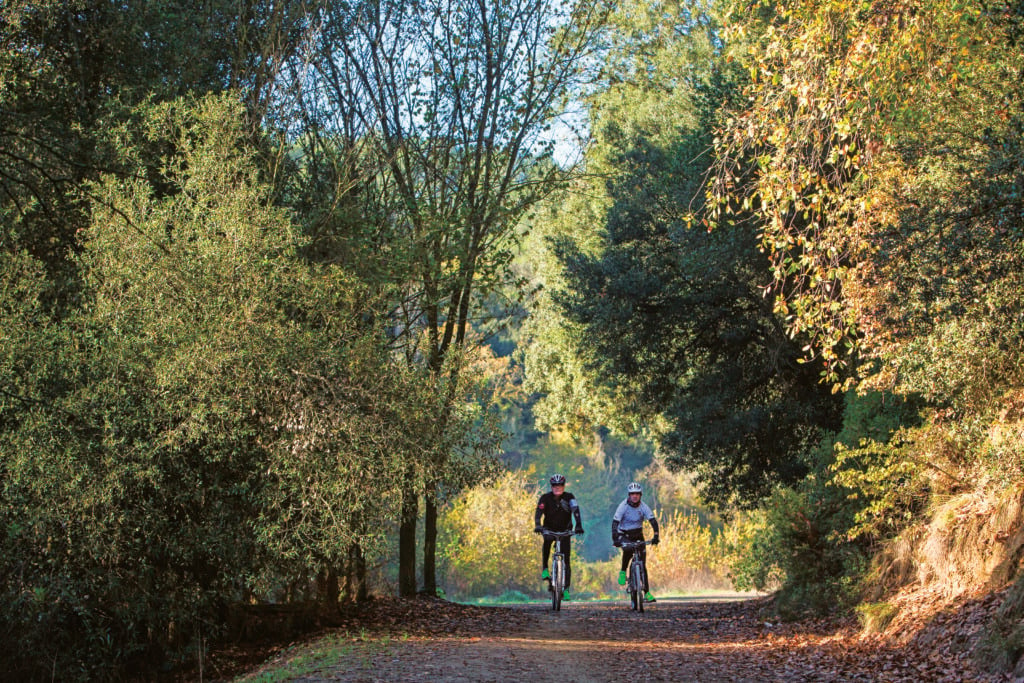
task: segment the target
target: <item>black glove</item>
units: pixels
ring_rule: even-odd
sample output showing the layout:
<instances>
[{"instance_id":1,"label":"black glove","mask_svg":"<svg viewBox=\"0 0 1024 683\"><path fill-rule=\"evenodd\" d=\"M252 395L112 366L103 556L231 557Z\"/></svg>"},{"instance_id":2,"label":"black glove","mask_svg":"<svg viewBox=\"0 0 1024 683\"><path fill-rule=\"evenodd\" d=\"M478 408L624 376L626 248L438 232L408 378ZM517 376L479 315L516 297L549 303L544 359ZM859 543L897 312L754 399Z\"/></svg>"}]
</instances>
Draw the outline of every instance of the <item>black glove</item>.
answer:
<instances>
[{"instance_id":1,"label":"black glove","mask_svg":"<svg viewBox=\"0 0 1024 683\"><path fill-rule=\"evenodd\" d=\"M651 543L653 544L651 545L658 545L660 540L658 535L656 534L655 534L652 539Z\"/></svg>"},{"instance_id":2,"label":"black glove","mask_svg":"<svg viewBox=\"0 0 1024 683\"><path fill-rule=\"evenodd\" d=\"M575 529L574 533L577 535L584 535L584 530L581 526L577 526Z\"/></svg>"},{"instance_id":3,"label":"black glove","mask_svg":"<svg viewBox=\"0 0 1024 683\"><path fill-rule=\"evenodd\" d=\"M534 528L534 532L540 534L543 532L543 527L537 524Z\"/></svg>"},{"instance_id":4,"label":"black glove","mask_svg":"<svg viewBox=\"0 0 1024 683\"><path fill-rule=\"evenodd\" d=\"M613 537L613 545L616 547L621 547L622 543L622 537L619 535L617 535Z\"/></svg>"}]
</instances>

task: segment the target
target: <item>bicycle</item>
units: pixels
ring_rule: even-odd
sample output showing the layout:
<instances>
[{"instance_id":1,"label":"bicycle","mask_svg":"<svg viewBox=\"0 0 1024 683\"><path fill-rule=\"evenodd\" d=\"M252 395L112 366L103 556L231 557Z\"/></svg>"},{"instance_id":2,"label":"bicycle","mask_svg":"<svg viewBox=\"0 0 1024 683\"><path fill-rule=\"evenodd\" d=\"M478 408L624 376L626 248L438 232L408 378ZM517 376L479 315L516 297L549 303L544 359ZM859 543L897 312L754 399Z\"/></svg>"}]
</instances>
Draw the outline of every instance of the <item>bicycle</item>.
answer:
<instances>
[{"instance_id":1,"label":"bicycle","mask_svg":"<svg viewBox=\"0 0 1024 683\"><path fill-rule=\"evenodd\" d=\"M627 575L627 591L630 596L631 606L633 610L644 612L644 571L645 555L644 546L651 544L651 541L634 541L622 540L621 547L625 550L633 550Z\"/></svg>"},{"instance_id":2,"label":"bicycle","mask_svg":"<svg viewBox=\"0 0 1024 683\"><path fill-rule=\"evenodd\" d=\"M558 532L544 530L541 535L546 539L550 538L553 540L552 547L551 566L549 584L549 589L552 593L552 607L553 611L559 611L565 585L565 557L561 550L561 539L574 535L573 530Z\"/></svg>"}]
</instances>

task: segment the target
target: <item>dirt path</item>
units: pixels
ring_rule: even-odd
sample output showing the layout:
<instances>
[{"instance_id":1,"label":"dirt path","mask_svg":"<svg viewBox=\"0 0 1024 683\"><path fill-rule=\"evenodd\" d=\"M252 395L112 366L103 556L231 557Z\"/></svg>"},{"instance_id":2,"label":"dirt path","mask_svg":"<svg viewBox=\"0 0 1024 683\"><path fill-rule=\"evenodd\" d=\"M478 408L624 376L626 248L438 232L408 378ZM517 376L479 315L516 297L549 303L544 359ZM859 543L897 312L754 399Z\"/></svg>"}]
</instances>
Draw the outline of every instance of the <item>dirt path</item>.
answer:
<instances>
[{"instance_id":1,"label":"dirt path","mask_svg":"<svg viewBox=\"0 0 1024 683\"><path fill-rule=\"evenodd\" d=\"M721 633L704 633L696 612L706 605L690 601L661 601L642 614L627 610L623 604L567 604L561 612L553 612L543 605L520 608L529 618L527 623L504 633L483 633L479 636L435 638L394 643L381 652L362 661L360 666L324 671L322 678L308 678L304 680L363 681L430 680L444 683L525 680L557 683L635 680L656 681L771 681L769 666L741 642L736 642L724 628ZM752 661L738 667L736 656L745 653ZM736 675L739 669L748 669L744 675Z\"/></svg>"},{"instance_id":2,"label":"dirt path","mask_svg":"<svg viewBox=\"0 0 1024 683\"><path fill-rule=\"evenodd\" d=\"M908 661L906 651L859 640L855 626L850 620L823 620L780 625L765 619L761 601L700 599L662 599L642 614L629 610L625 603L566 603L558 614L545 605L498 608L469 607L440 601L413 601L414 605L375 611L373 620L356 618L352 625L332 634L347 633L340 647L343 652L288 680L316 682L436 681L442 683L517 681L600 683L636 680L701 682L830 681L943 681L948 682L1008 680L982 676L972 669L967 653L946 652L934 661ZM262 669L270 671L306 654L293 648ZM324 650L313 640L307 647Z\"/></svg>"}]
</instances>

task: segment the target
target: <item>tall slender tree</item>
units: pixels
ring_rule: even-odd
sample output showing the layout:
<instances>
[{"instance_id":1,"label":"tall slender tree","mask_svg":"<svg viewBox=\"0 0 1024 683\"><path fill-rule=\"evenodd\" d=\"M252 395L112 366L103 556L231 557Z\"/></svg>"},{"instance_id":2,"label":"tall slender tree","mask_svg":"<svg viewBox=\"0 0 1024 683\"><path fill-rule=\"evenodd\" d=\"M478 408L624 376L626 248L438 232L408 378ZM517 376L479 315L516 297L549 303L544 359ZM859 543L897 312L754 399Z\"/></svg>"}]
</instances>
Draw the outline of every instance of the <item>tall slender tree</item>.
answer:
<instances>
[{"instance_id":1,"label":"tall slender tree","mask_svg":"<svg viewBox=\"0 0 1024 683\"><path fill-rule=\"evenodd\" d=\"M385 0L332 6L324 12L321 39L300 82L317 120L369 142L396 195L388 229L407 245L410 268L403 283L405 297L392 311L394 331L408 362L425 365L435 377L449 374L448 388L459 387L457 358L468 343L479 297L506 280L518 223L525 212L565 177L565 171L546 161L554 141L548 129L573 91L605 10L603 3L563 3L546 0L504 0L494 3L441 0L406 2ZM406 596L416 591L415 537L420 495L426 496L423 589L434 592L437 504L450 467L445 437L424 445L421 465L410 464L405 476L400 533L400 592ZM458 398L451 393L436 420L442 435Z\"/></svg>"}]
</instances>

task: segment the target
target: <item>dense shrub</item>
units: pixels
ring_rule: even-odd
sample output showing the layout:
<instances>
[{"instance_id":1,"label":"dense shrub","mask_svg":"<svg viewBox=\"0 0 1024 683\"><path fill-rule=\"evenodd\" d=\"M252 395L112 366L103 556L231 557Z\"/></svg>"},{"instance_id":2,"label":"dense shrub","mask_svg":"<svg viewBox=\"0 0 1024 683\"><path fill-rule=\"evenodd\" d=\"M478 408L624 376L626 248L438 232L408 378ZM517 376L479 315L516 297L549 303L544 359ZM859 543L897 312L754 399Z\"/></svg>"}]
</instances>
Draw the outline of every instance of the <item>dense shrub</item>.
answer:
<instances>
[{"instance_id":1,"label":"dense shrub","mask_svg":"<svg viewBox=\"0 0 1024 683\"><path fill-rule=\"evenodd\" d=\"M652 581L656 577L659 590L674 593L683 593L711 589L722 589L732 587L727 575L727 554L724 535L702 521L695 513L678 510L660 519L660 545L649 548L649 565Z\"/></svg>"},{"instance_id":2,"label":"dense shrub","mask_svg":"<svg viewBox=\"0 0 1024 683\"><path fill-rule=\"evenodd\" d=\"M201 645L223 632L228 602L267 594L276 586L310 580L347 554L362 525L385 516L393 490L380 487L367 502L363 481L390 481L412 444L402 440L417 411L440 392L399 372L387 372L385 349L361 322L373 301L345 271L306 263L297 255L289 217L272 205L251 153L243 153L246 134L240 105L227 97L141 109L139 127L123 140L125 163L139 164L133 178L110 177L96 185L92 228L81 236L82 306L60 319L47 318L39 269L28 257L2 257L3 286L25 298L4 297L0 315L0 373L18 381L0 393L0 553L0 659L9 677L78 680L109 679L139 663L150 666L197 656ZM133 142L139 134L178 150L157 169L150 168ZM145 175L159 172L164 195L156 196Z\"/></svg>"},{"instance_id":3,"label":"dense shrub","mask_svg":"<svg viewBox=\"0 0 1024 683\"><path fill-rule=\"evenodd\" d=\"M875 392L861 395L851 391L847 396L842 430L808 456L810 475L793 487L779 487L757 513L737 518L726 533L730 536L730 573L737 587L767 590L778 587L776 607L785 618L852 607L860 598L872 550L917 520L927 504L927 481L921 477L921 466L914 460L910 435L920 420L914 401Z\"/></svg>"},{"instance_id":4,"label":"dense shrub","mask_svg":"<svg viewBox=\"0 0 1024 683\"><path fill-rule=\"evenodd\" d=\"M511 591L534 592L539 585L540 561L540 537L533 533L533 513L539 493L522 473L506 473L490 484L477 487L460 496L445 513L438 550L442 561L444 587L451 596L463 599Z\"/></svg>"}]
</instances>

